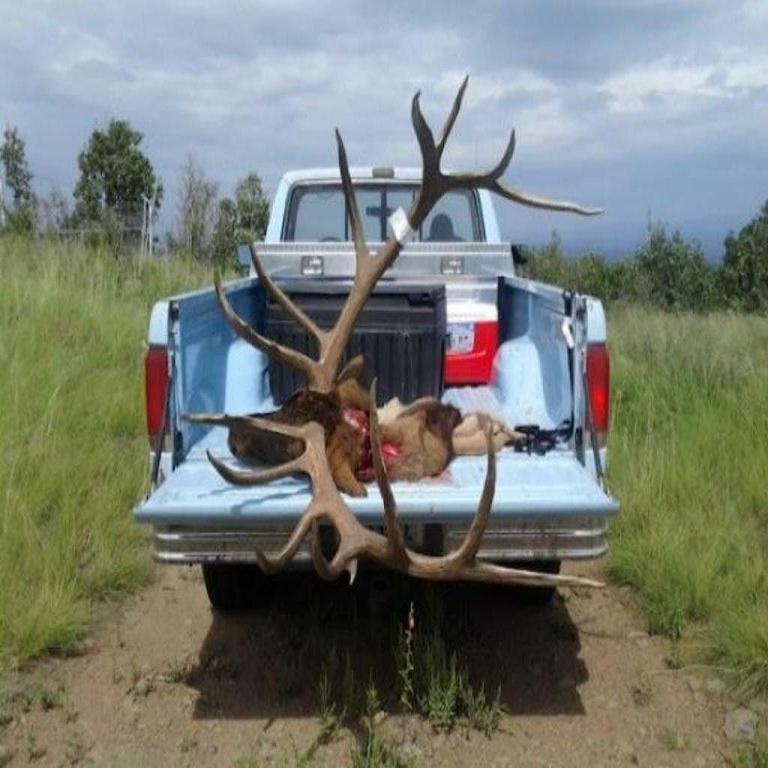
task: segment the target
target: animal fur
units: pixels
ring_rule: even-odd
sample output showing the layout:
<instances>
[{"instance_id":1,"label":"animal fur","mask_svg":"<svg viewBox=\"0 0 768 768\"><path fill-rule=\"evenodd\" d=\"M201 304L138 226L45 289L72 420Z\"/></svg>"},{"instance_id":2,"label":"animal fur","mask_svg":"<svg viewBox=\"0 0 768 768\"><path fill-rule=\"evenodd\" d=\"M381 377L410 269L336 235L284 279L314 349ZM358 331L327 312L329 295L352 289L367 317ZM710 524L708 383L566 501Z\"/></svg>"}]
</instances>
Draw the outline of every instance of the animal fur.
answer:
<instances>
[{"instance_id":1,"label":"animal fur","mask_svg":"<svg viewBox=\"0 0 768 768\"><path fill-rule=\"evenodd\" d=\"M322 425L326 434L326 450L333 478L338 488L353 496L367 496L367 491L359 479L372 480L367 415L370 409L370 397L354 377L348 377L328 394L306 389L294 393L279 410L260 417L291 425L300 425L313 420ZM391 479L412 481L442 473L453 456L452 433L461 420L460 412L452 406L444 405L434 398L424 398L400 410L394 417L381 424L381 439L385 464ZM304 449L301 440L259 431L232 428L229 434L229 447L234 456L248 463L275 465L298 457Z\"/></svg>"},{"instance_id":2,"label":"animal fur","mask_svg":"<svg viewBox=\"0 0 768 768\"><path fill-rule=\"evenodd\" d=\"M345 408L352 407L367 411L369 404L368 395L356 381L349 379L327 394L307 389L296 391L279 410L269 414L258 414L263 418L280 423L297 426L313 421L323 426L326 436L326 448L333 477L337 487L353 496L366 496L365 487L355 478L355 469L363 460L365 436L343 417ZM247 463L265 464L271 466L297 458L303 451L302 441L277 434L232 428L229 434L228 443L232 454Z\"/></svg>"}]
</instances>

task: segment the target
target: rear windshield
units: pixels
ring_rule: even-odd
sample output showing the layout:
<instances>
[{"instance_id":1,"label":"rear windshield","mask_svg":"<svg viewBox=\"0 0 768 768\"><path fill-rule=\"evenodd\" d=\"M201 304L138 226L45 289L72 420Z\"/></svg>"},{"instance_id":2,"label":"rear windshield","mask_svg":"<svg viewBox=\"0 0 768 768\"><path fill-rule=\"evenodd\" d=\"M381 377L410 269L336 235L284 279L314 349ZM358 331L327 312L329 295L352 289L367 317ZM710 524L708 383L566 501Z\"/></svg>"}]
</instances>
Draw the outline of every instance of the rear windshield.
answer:
<instances>
[{"instance_id":1,"label":"rear windshield","mask_svg":"<svg viewBox=\"0 0 768 768\"><path fill-rule=\"evenodd\" d=\"M288 241L321 242L341 242L350 240L351 236L344 198L340 183L297 186L291 196L282 239ZM456 190L443 196L423 223L415 239L425 242L478 242L483 240L475 194L470 190ZM415 185L381 184L361 184L354 187L366 238L368 242L384 242L393 233L388 221L389 216L401 206L407 213L418 189Z\"/></svg>"}]
</instances>

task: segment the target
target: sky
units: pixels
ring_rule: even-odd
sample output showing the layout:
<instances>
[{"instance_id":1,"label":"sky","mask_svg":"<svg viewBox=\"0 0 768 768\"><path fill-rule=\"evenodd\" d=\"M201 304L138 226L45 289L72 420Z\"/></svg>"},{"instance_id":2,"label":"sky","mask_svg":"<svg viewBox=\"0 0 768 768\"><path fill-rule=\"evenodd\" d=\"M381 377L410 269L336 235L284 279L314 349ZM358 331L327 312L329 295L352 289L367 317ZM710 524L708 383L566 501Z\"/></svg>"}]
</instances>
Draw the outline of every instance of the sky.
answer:
<instances>
[{"instance_id":1,"label":"sky","mask_svg":"<svg viewBox=\"0 0 768 768\"><path fill-rule=\"evenodd\" d=\"M110 0L106 2L0 0L0 123L16 126L24 139L37 190L44 195L54 184L70 195L77 177L77 156L93 130L114 117L127 119L146 136L142 145L167 189L160 223L173 226L178 175L189 154L230 195L238 178L256 169L271 192L286 169L336 164L333 128L341 129L352 164L417 165L420 160L410 121L410 98L420 88L425 113L437 131L465 73L470 75L469 91L445 157L445 166L470 171L494 164L514 126L518 145L505 181L530 192L605 208L605 215L588 220L497 202L503 236L515 242L542 243L556 230L569 253L592 249L613 257L642 244L650 219L700 241L710 259L721 257L723 237L751 219L768 196L768 0L622 0L438 1L255 0L248 2Z\"/></svg>"}]
</instances>

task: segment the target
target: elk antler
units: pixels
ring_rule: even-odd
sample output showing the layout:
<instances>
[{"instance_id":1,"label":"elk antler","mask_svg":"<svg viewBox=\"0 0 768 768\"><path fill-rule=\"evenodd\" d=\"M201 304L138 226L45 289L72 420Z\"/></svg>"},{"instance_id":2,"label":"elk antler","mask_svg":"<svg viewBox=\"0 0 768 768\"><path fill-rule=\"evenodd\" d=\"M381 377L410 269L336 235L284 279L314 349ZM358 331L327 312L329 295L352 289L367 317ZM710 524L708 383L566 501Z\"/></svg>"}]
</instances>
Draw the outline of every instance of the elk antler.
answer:
<instances>
[{"instance_id":1,"label":"elk antler","mask_svg":"<svg viewBox=\"0 0 768 768\"><path fill-rule=\"evenodd\" d=\"M422 158L422 182L408 214L405 235L397 232L385 242L377 253L371 253L365 241L363 229L350 175L346 152L340 133L336 130L338 158L343 191L350 220L356 259L354 283L333 328L329 330L320 329L282 290L267 273L255 249L251 245L251 258L258 277L265 289L284 310L316 343L319 352L316 360L296 350L284 346L262 336L237 315L223 291L218 273L215 277L216 294L224 314L237 334L272 358L289 365L306 376L309 388L324 392L330 391L335 385L345 350L358 317L379 279L397 258L409 233L419 228L434 206L444 194L456 189L485 189L517 203L543 209L569 212L589 216L601 213L602 209L588 209L574 203L549 200L525 193L502 184L500 180L510 163L515 147L515 134L513 130L506 148L498 164L488 172L479 174L451 174L442 172L441 161L445 146L459 113L468 81L466 76L460 87L437 142L421 111L418 91L412 99L411 117Z\"/></svg>"},{"instance_id":2,"label":"elk antler","mask_svg":"<svg viewBox=\"0 0 768 768\"><path fill-rule=\"evenodd\" d=\"M312 534L310 550L313 563L319 575L326 580L336 579L345 571L349 572L351 583L356 576L358 559L363 558L416 578L443 581L469 581L536 586L575 586L602 587L603 583L582 577L539 573L478 561L476 557L491 511L495 488L496 460L489 429L486 433L488 453L485 483L474 518L461 545L451 553L435 557L416 553L406 547L399 524L396 503L382 458L374 380L370 392L370 413L371 443L375 477L381 493L384 508L385 534L364 527L346 504L333 481L326 453L324 430L315 422L296 427L252 417L204 416L206 422L229 427L248 427L303 440L304 450L297 459L258 472L234 470L208 452L209 459L222 476L230 483L253 485L296 473L307 474L311 482L312 498L282 550L275 555L256 550L256 560L266 573L277 572L289 563L308 534ZM329 561L322 552L317 531L320 523L332 525L338 535L338 548Z\"/></svg>"}]
</instances>

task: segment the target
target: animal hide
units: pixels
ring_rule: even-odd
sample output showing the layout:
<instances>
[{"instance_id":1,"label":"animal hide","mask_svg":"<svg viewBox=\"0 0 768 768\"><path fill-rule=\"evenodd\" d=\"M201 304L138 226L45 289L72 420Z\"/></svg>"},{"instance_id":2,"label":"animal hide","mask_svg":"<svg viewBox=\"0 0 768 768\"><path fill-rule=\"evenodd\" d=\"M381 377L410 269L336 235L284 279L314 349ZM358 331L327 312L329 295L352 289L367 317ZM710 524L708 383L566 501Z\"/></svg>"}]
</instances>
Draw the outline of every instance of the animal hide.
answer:
<instances>
[{"instance_id":1,"label":"animal hide","mask_svg":"<svg viewBox=\"0 0 768 768\"><path fill-rule=\"evenodd\" d=\"M441 474L455 455L483 455L487 449L485 435L486 426L490 421L493 431L493 446L496 451L519 438L517 433L483 413L472 413L463 418L458 409L427 396L405 406L396 397L378 410L381 434L382 457L391 481L414 481ZM261 417L284 424L299 425L312 421L322 424L326 434L326 449L334 481L339 489L353 496L367 496L363 483L374 481L368 418L370 397L353 376L344 380L330 394L300 389L277 411ZM301 441L276 434L232 428L228 434L231 453L246 463L275 465L300 456L303 448Z\"/></svg>"}]
</instances>

